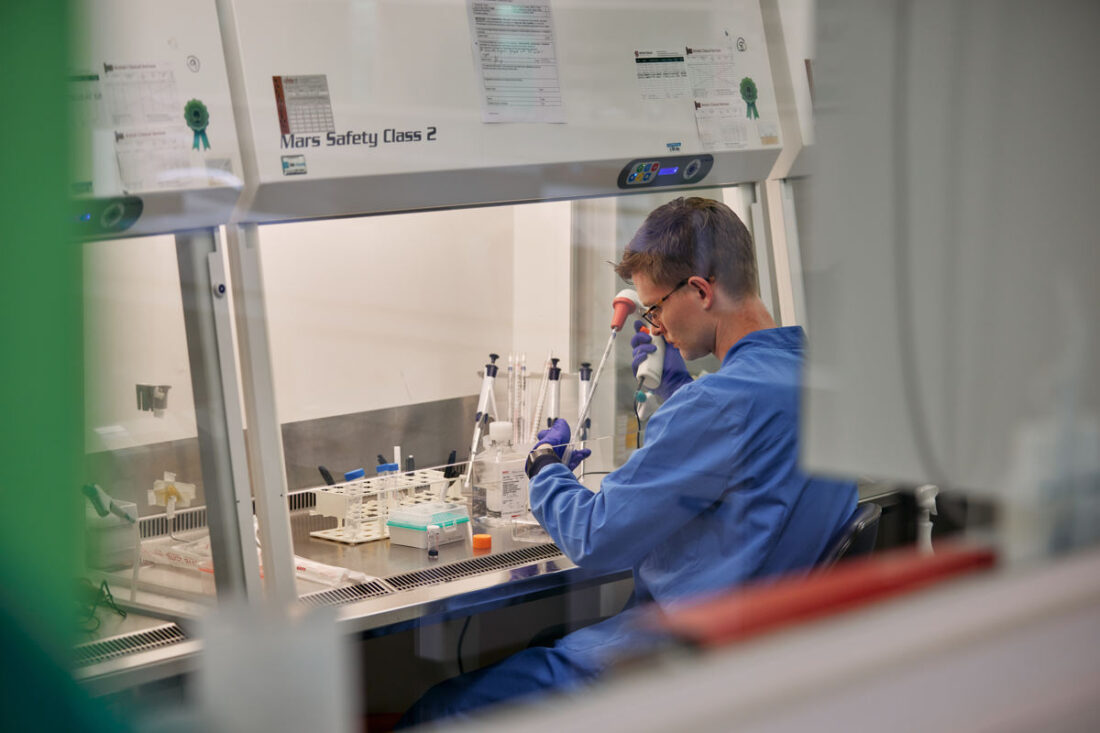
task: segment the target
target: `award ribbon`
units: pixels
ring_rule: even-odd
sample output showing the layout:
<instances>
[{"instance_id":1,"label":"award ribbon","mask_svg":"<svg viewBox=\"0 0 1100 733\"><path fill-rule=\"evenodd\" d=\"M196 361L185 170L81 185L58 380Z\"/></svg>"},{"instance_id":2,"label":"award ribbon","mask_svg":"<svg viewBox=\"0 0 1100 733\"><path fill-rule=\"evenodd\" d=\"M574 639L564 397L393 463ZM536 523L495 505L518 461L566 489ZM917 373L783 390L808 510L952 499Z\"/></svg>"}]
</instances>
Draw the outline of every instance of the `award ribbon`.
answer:
<instances>
[{"instance_id":1,"label":"award ribbon","mask_svg":"<svg viewBox=\"0 0 1100 733\"><path fill-rule=\"evenodd\" d=\"M204 149L209 149L210 145L206 133L209 120L209 112L204 103L197 99L191 99L184 107L184 117L188 127L194 130L193 149L199 150L200 140Z\"/></svg>"},{"instance_id":2,"label":"award ribbon","mask_svg":"<svg viewBox=\"0 0 1100 733\"><path fill-rule=\"evenodd\" d=\"M759 115L756 103L758 96L758 91L755 82L749 77L744 77L740 83L740 93L742 98L747 104L747 109L746 114L749 119L758 119Z\"/></svg>"}]
</instances>

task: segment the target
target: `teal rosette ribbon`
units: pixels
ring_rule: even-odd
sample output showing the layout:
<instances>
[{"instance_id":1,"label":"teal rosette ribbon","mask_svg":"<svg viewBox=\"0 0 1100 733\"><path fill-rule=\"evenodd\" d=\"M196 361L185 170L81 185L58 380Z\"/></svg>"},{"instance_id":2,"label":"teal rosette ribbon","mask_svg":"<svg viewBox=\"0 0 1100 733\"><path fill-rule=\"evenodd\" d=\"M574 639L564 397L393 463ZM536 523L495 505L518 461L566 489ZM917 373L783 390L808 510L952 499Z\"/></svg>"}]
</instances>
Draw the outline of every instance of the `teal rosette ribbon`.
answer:
<instances>
[{"instance_id":1,"label":"teal rosette ribbon","mask_svg":"<svg viewBox=\"0 0 1100 733\"><path fill-rule=\"evenodd\" d=\"M209 149L210 145L206 133L209 120L209 112L204 103L196 99L192 99L184 107L184 117L188 126L194 131L193 149L199 150L200 140L204 149Z\"/></svg>"},{"instance_id":2,"label":"teal rosette ribbon","mask_svg":"<svg viewBox=\"0 0 1100 733\"><path fill-rule=\"evenodd\" d=\"M749 77L744 77L740 83L740 95L747 105L747 109L746 114L749 119L758 119L759 115L756 103L758 96L758 90L754 81Z\"/></svg>"}]
</instances>

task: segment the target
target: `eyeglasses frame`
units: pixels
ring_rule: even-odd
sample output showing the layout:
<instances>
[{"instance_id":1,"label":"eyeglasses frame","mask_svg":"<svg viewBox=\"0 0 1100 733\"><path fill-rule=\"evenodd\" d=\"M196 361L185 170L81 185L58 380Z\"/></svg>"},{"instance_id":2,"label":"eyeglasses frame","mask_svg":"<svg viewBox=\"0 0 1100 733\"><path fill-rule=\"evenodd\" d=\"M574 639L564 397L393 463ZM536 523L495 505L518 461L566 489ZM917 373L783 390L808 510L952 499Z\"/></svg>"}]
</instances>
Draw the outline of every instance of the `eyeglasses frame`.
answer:
<instances>
[{"instance_id":1,"label":"eyeglasses frame","mask_svg":"<svg viewBox=\"0 0 1100 733\"><path fill-rule=\"evenodd\" d=\"M684 279L673 288L664 296L655 303L644 310L641 314L641 318L652 327L657 327L657 323L653 322L655 318L659 318L659 309L672 295L690 282L691 276Z\"/></svg>"}]
</instances>

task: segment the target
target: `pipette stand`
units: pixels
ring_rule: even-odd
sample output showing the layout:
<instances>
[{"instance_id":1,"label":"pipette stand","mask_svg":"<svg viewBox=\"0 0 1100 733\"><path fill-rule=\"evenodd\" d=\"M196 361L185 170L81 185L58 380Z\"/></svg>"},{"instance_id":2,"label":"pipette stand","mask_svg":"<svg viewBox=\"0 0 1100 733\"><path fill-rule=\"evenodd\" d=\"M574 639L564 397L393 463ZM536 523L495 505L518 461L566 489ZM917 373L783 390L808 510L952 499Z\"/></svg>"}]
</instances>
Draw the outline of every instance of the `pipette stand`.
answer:
<instances>
[{"instance_id":1,"label":"pipette stand","mask_svg":"<svg viewBox=\"0 0 1100 733\"><path fill-rule=\"evenodd\" d=\"M932 525L931 516L936 514L936 500L939 490L935 485L928 484L918 487L915 491L915 498L919 513L917 528L917 548L923 554L933 554L932 539Z\"/></svg>"}]
</instances>

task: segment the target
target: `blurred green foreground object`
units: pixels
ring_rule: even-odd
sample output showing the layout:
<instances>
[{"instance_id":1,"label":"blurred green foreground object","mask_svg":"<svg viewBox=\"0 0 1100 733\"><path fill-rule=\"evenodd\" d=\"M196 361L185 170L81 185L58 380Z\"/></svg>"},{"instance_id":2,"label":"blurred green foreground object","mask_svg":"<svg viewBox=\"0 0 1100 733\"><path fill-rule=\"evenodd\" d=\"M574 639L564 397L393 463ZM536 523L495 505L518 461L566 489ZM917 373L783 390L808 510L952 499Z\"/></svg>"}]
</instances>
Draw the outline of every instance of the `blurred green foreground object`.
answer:
<instances>
[{"instance_id":1,"label":"blurred green foreground object","mask_svg":"<svg viewBox=\"0 0 1100 733\"><path fill-rule=\"evenodd\" d=\"M82 390L81 251L66 222L69 137L67 94L68 4L62 0L0 3L0 65L9 71L0 83L6 110L0 118L5 183L0 201L0 220L4 229L0 249L0 499L7 507L0 532L0 702L4 730L80 731L125 729L77 686L66 666L79 629L74 607L74 579L79 575L78 554L84 498L72 487L81 485L83 398Z\"/></svg>"}]
</instances>

